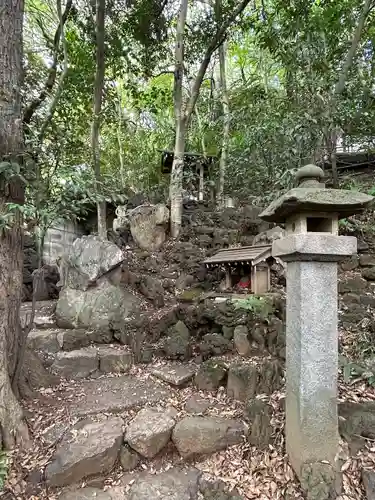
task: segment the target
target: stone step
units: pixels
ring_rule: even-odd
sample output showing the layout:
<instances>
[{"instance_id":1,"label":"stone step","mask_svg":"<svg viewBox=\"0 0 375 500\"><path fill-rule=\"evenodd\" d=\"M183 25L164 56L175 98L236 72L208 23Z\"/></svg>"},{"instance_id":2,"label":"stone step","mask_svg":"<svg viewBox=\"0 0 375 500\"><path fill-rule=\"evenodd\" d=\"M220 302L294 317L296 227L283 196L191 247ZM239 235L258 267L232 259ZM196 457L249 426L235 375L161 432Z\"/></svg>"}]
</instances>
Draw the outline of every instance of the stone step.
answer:
<instances>
[{"instance_id":1,"label":"stone step","mask_svg":"<svg viewBox=\"0 0 375 500\"><path fill-rule=\"evenodd\" d=\"M196 500L200 499L209 500L245 500L236 491L232 492L228 492L224 483L220 480L216 478L209 480L204 479L201 471L193 467L174 467L166 471L153 474L145 471L130 475L130 474L123 476L120 480L120 485L107 488L105 491L99 488L87 487L65 489L58 500L89 500L93 499L98 500Z\"/></svg>"},{"instance_id":2,"label":"stone step","mask_svg":"<svg viewBox=\"0 0 375 500\"><path fill-rule=\"evenodd\" d=\"M96 343L99 344L110 344L113 340L111 334L81 329L63 329L55 327L44 328L43 329L35 328L31 330L28 336L28 343L29 347L40 352L45 355L49 355L54 354L61 350L68 351L75 350L86 347Z\"/></svg>"},{"instance_id":3,"label":"stone step","mask_svg":"<svg viewBox=\"0 0 375 500\"><path fill-rule=\"evenodd\" d=\"M127 375L123 375L118 377L105 377L92 380L78 381L75 385L75 398L71 398L71 389L66 389L66 392L61 393L62 400L68 401L67 406L68 411L72 417L84 417L101 413L120 413L130 409L143 406L146 404L154 404L166 400L172 396L172 391L159 383L150 379L145 380Z\"/></svg>"},{"instance_id":4,"label":"stone step","mask_svg":"<svg viewBox=\"0 0 375 500\"><path fill-rule=\"evenodd\" d=\"M55 311L56 307L56 301L37 301L35 309L34 320L33 322L36 328L42 329L56 327L54 316ZM21 304L20 315L21 326L23 327L30 322L32 310L32 302L25 302Z\"/></svg>"},{"instance_id":5,"label":"stone step","mask_svg":"<svg viewBox=\"0 0 375 500\"><path fill-rule=\"evenodd\" d=\"M173 468L168 471L156 474L151 474L144 472L122 478L121 485L109 488L105 491L97 488L92 488L88 487L84 488L67 490L58 498L61 500L87 500L91 499L102 500L173 500L197 500L200 488L199 487L201 472L194 468Z\"/></svg>"},{"instance_id":6,"label":"stone step","mask_svg":"<svg viewBox=\"0 0 375 500\"><path fill-rule=\"evenodd\" d=\"M78 350L57 352L55 359L51 366L51 371L55 374L69 380L74 379L86 378L96 372L105 373L127 373L131 368L133 361L133 355L124 347L101 346L96 346L86 347Z\"/></svg>"},{"instance_id":7,"label":"stone step","mask_svg":"<svg viewBox=\"0 0 375 500\"><path fill-rule=\"evenodd\" d=\"M166 409L148 407L139 411L130 422L126 422L119 416L108 416L101 414L82 420L64 431L55 433L59 440L50 462L45 469L46 482L52 487L61 487L83 483L88 477L105 476L119 461L126 472L136 468L140 461L153 458L165 449L167 445L173 442L183 459L213 453L242 442L248 428L239 420L216 417L185 417L178 421L178 412L172 408ZM160 498L155 494L161 485L166 498L196 498L196 496L186 497L181 483L186 486L186 471L179 473L176 468L174 476L164 473L157 476L145 475L133 476L130 498L141 499ZM82 494L92 494L89 488L86 492L77 490L67 498L86 498ZM198 487L198 475L194 474L194 481ZM101 492L99 498L106 498ZM172 491L168 485L174 488ZM175 478L180 477L181 481Z\"/></svg>"}]
</instances>

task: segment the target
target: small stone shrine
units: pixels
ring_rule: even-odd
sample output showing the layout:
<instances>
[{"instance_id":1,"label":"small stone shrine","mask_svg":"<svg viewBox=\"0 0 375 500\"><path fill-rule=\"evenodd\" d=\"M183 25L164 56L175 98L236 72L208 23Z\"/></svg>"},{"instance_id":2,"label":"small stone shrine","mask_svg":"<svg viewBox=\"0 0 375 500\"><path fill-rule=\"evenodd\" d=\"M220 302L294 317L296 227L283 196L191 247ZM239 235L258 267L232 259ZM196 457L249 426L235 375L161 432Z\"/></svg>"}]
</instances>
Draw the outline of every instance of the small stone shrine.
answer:
<instances>
[{"instance_id":1,"label":"small stone shrine","mask_svg":"<svg viewBox=\"0 0 375 500\"><path fill-rule=\"evenodd\" d=\"M357 192L325 188L323 183L324 171L316 166L307 164L296 173L297 188L292 189L271 204L259 217L267 221L286 224L286 236L273 242L272 255L287 262L286 369L286 446L291 464L300 479L303 488L311 500L335 499L340 489L340 478L337 460L339 448L337 395L338 360L338 303L337 262L357 252L357 242L355 237L338 235L338 220L360 212L372 202L373 197Z\"/></svg>"},{"instance_id":2,"label":"small stone shrine","mask_svg":"<svg viewBox=\"0 0 375 500\"><path fill-rule=\"evenodd\" d=\"M268 293L270 289L270 266L273 261L271 253L271 245L261 245L257 246L251 246L223 249L203 262L209 268L223 268L226 276L225 285L226 290L231 290L236 287L245 291L258 295Z\"/></svg>"}]
</instances>

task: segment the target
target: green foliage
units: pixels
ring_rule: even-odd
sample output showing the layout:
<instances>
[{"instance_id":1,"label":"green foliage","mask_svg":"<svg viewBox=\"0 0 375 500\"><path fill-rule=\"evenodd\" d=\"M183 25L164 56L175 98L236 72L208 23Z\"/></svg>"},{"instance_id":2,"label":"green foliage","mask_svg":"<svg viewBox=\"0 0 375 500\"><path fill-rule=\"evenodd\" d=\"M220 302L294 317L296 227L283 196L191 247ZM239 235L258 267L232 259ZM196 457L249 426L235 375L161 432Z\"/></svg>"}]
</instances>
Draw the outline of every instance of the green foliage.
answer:
<instances>
[{"instance_id":1,"label":"green foliage","mask_svg":"<svg viewBox=\"0 0 375 500\"><path fill-rule=\"evenodd\" d=\"M230 114L229 154L225 190L228 195L264 204L292 185L295 171L305 163L318 162L327 154L327 138L333 128L364 151L374 146L375 129L374 82L375 10L371 11L347 77L344 92L336 99L334 107L330 106L332 94L349 49L362 5L359 0L331 2L284 2L280 0L265 0L255 9L250 5L228 34L227 74ZM101 196L108 199L108 193L125 194L131 190L167 192L169 177L160 173L160 150L174 149L175 125L173 102L173 74L177 3L155 0L115 1L107 2L106 23L106 68L100 140L102 170L105 175ZM37 139L56 85L36 114L27 134L28 148L35 154L41 173L27 189L27 201L30 207L40 206L32 218L51 220L60 213L67 217L79 215L87 204L84 200L94 201L93 181L81 176L81 165L91 166L90 140L92 116L92 92L95 69L95 29L91 4L82 4L78 10L74 8L65 28L68 51L69 69L53 119L42 145ZM24 93L25 105L43 90L48 75L57 21L56 6L54 0L27 0L25 38L26 75ZM223 116L217 59L215 54L209 65L187 136L186 150L221 157ZM214 10L208 1L189 4L189 18L185 48L185 95L189 97L202 55L217 26ZM231 12L236 4L235 0L222 0L223 16ZM206 187L216 183L218 167L214 164ZM58 52L57 74L61 71L62 53ZM74 183L85 193L75 198ZM360 184L352 181L348 188L362 190ZM356 230L349 221L347 230ZM59 181L69 179L64 188Z\"/></svg>"},{"instance_id":2,"label":"green foliage","mask_svg":"<svg viewBox=\"0 0 375 500\"><path fill-rule=\"evenodd\" d=\"M251 312L255 315L259 317L266 321L273 312L273 307L272 303L269 298L263 296L249 295L242 299L232 299L235 309L243 309Z\"/></svg>"}]
</instances>

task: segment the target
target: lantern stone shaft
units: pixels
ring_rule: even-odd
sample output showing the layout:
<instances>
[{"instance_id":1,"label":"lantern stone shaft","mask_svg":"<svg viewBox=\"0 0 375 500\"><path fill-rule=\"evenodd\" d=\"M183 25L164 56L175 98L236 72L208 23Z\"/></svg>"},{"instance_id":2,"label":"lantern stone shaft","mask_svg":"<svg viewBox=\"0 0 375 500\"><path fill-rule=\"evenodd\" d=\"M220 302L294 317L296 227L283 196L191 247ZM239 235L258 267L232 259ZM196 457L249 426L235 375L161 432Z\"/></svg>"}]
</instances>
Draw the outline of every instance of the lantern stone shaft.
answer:
<instances>
[{"instance_id":1,"label":"lantern stone shaft","mask_svg":"<svg viewBox=\"0 0 375 500\"><path fill-rule=\"evenodd\" d=\"M338 235L338 219L361 211L372 202L372 197L364 194L332 189L325 189L322 181L324 173L318 166L308 165L298 171L296 177L299 187L293 189L271 204L260 216L263 220L285 224L287 236L273 242L272 255L287 262L286 367L286 446L291 464L306 490L319 488L316 494L319 499L330 498L331 491L335 486L335 472L339 441L337 401L338 355L338 321L337 262L357 252L357 238Z\"/></svg>"}]
</instances>

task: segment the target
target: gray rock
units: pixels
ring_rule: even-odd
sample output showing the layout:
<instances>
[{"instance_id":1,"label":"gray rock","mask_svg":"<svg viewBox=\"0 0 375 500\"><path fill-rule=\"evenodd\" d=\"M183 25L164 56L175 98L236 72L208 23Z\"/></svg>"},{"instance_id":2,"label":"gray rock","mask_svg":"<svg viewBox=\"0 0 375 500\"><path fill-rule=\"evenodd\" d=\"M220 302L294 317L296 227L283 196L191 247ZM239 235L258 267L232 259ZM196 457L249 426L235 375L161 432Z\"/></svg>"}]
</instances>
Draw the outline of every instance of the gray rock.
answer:
<instances>
[{"instance_id":1,"label":"gray rock","mask_svg":"<svg viewBox=\"0 0 375 500\"><path fill-rule=\"evenodd\" d=\"M61 352L57 354L56 358L51 367L52 371L56 374L67 379L78 379L87 377L98 369L98 357L96 349L91 347L81 349L67 352Z\"/></svg>"},{"instance_id":2,"label":"gray rock","mask_svg":"<svg viewBox=\"0 0 375 500\"><path fill-rule=\"evenodd\" d=\"M177 386L181 386L187 383L193 378L196 371L196 367L191 365L167 364L169 365L164 365L154 368L151 372L152 375L172 385Z\"/></svg>"},{"instance_id":3,"label":"gray rock","mask_svg":"<svg viewBox=\"0 0 375 500\"><path fill-rule=\"evenodd\" d=\"M202 337L202 341L199 346L200 351L204 357L211 356L220 355L228 351L230 346L230 341L226 339L223 335L216 333L208 333Z\"/></svg>"},{"instance_id":4,"label":"gray rock","mask_svg":"<svg viewBox=\"0 0 375 500\"><path fill-rule=\"evenodd\" d=\"M357 245L358 253L368 252L367 251L369 250L369 246L367 242L363 240L359 239L358 238Z\"/></svg>"},{"instance_id":5,"label":"gray rock","mask_svg":"<svg viewBox=\"0 0 375 500\"><path fill-rule=\"evenodd\" d=\"M229 327L224 325L225 326L222 326L223 335L225 339L230 340L233 338L234 333L234 329L233 327Z\"/></svg>"},{"instance_id":6,"label":"gray rock","mask_svg":"<svg viewBox=\"0 0 375 500\"><path fill-rule=\"evenodd\" d=\"M180 359L185 360L190 358L191 354L190 337L190 333L187 327L182 321L178 321L175 325L170 328L168 332L169 336L166 340L164 345L164 349L167 356L172 359Z\"/></svg>"},{"instance_id":7,"label":"gray rock","mask_svg":"<svg viewBox=\"0 0 375 500\"><path fill-rule=\"evenodd\" d=\"M257 399L252 399L246 403L245 410L245 416L251 425L250 424L250 429L247 437L250 444L264 450L271 443L272 429L271 421L272 413L272 406L264 401Z\"/></svg>"},{"instance_id":8,"label":"gray rock","mask_svg":"<svg viewBox=\"0 0 375 500\"><path fill-rule=\"evenodd\" d=\"M60 271L60 278L62 286L76 289L85 290L102 276L122 263L124 259L124 255L122 251L118 246L111 242L106 240L101 240L98 236L85 236L76 239L70 248L68 255L63 256Z\"/></svg>"},{"instance_id":9,"label":"gray rock","mask_svg":"<svg viewBox=\"0 0 375 500\"><path fill-rule=\"evenodd\" d=\"M341 264L341 269L344 271L351 271L355 269L359 266L360 262L360 260L357 255L355 255L347 259L343 262Z\"/></svg>"},{"instance_id":10,"label":"gray rock","mask_svg":"<svg viewBox=\"0 0 375 500\"><path fill-rule=\"evenodd\" d=\"M61 347L58 338L58 334L59 330L55 329L44 329L40 330L32 330L28 335L27 339L27 343L29 348L47 353L54 354L60 351Z\"/></svg>"},{"instance_id":11,"label":"gray rock","mask_svg":"<svg viewBox=\"0 0 375 500\"><path fill-rule=\"evenodd\" d=\"M120 462L123 469L126 472L130 471L136 468L140 460L140 458L138 454L127 446L128 445L124 445L121 449L120 454Z\"/></svg>"},{"instance_id":12,"label":"gray rock","mask_svg":"<svg viewBox=\"0 0 375 500\"><path fill-rule=\"evenodd\" d=\"M365 469L362 472L362 479L365 490L367 500L375 500L375 473L373 470Z\"/></svg>"},{"instance_id":13,"label":"gray rock","mask_svg":"<svg viewBox=\"0 0 375 500\"><path fill-rule=\"evenodd\" d=\"M145 381L125 375L123 376L106 378L80 382L82 383L76 385L76 393L82 395L69 404L68 408L72 416L84 416L102 413L117 413L146 404L156 403L166 399L171 396L171 392L166 388L159 385L150 380ZM65 396L68 398L69 393Z\"/></svg>"},{"instance_id":14,"label":"gray rock","mask_svg":"<svg viewBox=\"0 0 375 500\"><path fill-rule=\"evenodd\" d=\"M130 488L129 495L129 500L198 500L198 483L201 472L195 469L184 469L174 468L159 474L140 474Z\"/></svg>"},{"instance_id":15,"label":"gray rock","mask_svg":"<svg viewBox=\"0 0 375 500\"><path fill-rule=\"evenodd\" d=\"M57 305L56 312L56 318L58 326L62 328L90 328L96 330L102 330L106 331L115 329L124 324L124 320L131 314L132 314L139 304L139 299L121 287L113 285L104 277L97 282L97 286L89 288L87 291L69 288L65 288L61 291Z\"/></svg>"},{"instance_id":16,"label":"gray rock","mask_svg":"<svg viewBox=\"0 0 375 500\"><path fill-rule=\"evenodd\" d=\"M366 438L375 439L375 402L369 401L370 402L356 403L349 402L343 403L339 403L338 410L340 418L339 421L339 430L341 435L348 443L352 454L356 454L366 443Z\"/></svg>"},{"instance_id":17,"label":"gray rock","mask_svg":"<svg viewBox=\"0 0 375 500\"><path fill-rule=\"evenodd\" d=\"M228 419L209 417L190 416L185 418L176 424L172 434L172 439L181 456L185 458L201 454L209 454L226 448L232 445L241 443L244 432L244 425L240 421Z\"/></svg>"},{"instance_id":18,"label":"gray rock","mask_svg":"<svg viewBox=\"0 0 375 500\"><path fill-rule=\"evenodd\" d=\"M375 281L375 266L373 267L364 268L362 271L362 276L365 280L370 281Z\"/></svg>"},{"instance_id":19,"label":"gray rock","mask_svg":"<svg viewBox=\"0 0 375 500\"><path fill-rule=\"evenodd\" d=\"M230 366L228 374L227 391L228 396L240 401L244 401L255 396L259 378L257 367L251 364L235 364Z\"/></svg>"},{"instance_id":20,"label":"gray rock","mask_svg":"<svg viewBox=\"0 0 375 500\"><path fill-rule=\"evenodd\" d=\"M364 305L369 306L373 308L375 308L375 296L373 295L361 295L360 298L360 303Z\"/></svg>"},{"instance_id":21,"label":"gray rock","mask_svg":"<svg viewBox=\"0 0 375 500\"><path fill-rule=\"evenodd\" d=\"M240 496L236 490L229 492L228 493L226 485L222 480L218 479L210 480L211 479L201 478L199 484L199 488L201 493L203 494L204 500L244 500L244 498Z\"/></svg>"},{"instance_id":22,"label":"gray rock","mask_svg":"<svg viewBox=\"0 0 375 500\"><path fill-rule=\"evenodd\" d=\"M276 359L266 359L256 365L252 364L240 363L234 364L229 368L227 388L227 395L241 401L252 398L257 394L271 394L275 391L280 389L282 384L282 379L283 373L280 362Z\"/></svg>"},{"instance_id":23,"label":"gray rock","mask_svg":"<svg viewBox=\"0 0 375 500\"><path fill-rule=\"evenodd\" d=\"M363 254L359 256L359 264L363 267L374 267L375 265L375 255L369 254Z\"/></svg>"},{"instance_id":24,"label":"gray rock","mask_svg":"<svg viewBox=\"0 0 375 500\"><path fill-rule=\"evenodd\" d=\"M199 396L195 395L192 395L186 402L185 409L188 413L199 414L203 414L209 407L210 409L211 404L210 402Z\"/></svg>"},{"instance_id":25,"label":"gray rock","mask_svg":"<svg viewBox=\"0 0 375 500\"><path fill-rule=\"evenodd\" d=\"M366 280L358 276L356 276L352 278L348 278L344 280L339 282L338 288L340 293L345 293L349 292L356 293L361 292L365 290L367 286Z\"/></svg>"},{"instance_id":26,"label":"gray rock","mask_svg":"<svg viewBox=\"0 0 375 500\"><path fill-rule=\"evenodd\" d=\"M43 439L46 443L46 444L50 446L54 445L63 438L66 433L69 429L69 424L65 422L57 422L52 426L47 429L46 430L43 434Z\"/></svg>"},{"instance_id":27,"label":"gray rock","mask_svg":"<svg viewBox=\"0 0 375 500\"><path fill-rule=\"evenodd\" d=\"M115 417L104 419L98 421L88 420L80 422L71 429L64 437L53 456L52 461L46 468L45 474L47 483L51 486L62 486L79 482L85 478L97 474L102 474L110 471L114 465L117 459L123 437L123 432L122 427L123 423L122 419Z\"/></svg>"},{"instance_id":28,"label":"gray rock","mask_svg":"<svg viewBox=\"0 0 375 500\"><path fill-rule=\"evenodd\" d=\"M165 303L164 296L164 289L162 283L157 279L150 276L143 276L139 285L139 291L157 307L163 307Z\"/></svg>"},{"instance_id":29,"label":"gray rock","mask_svg":"<svg viewBox=\"0 0 375 500\"><path fill-rule=\"evenodd\" d=\"M126 432L125 439L129 446L135 450L141 455L148 458L153 457L166 446L171 436L172 430L175 425L175 420L169 416L166 412L150 408L145 408L139 412L129 425Z\"/></svg>"},{"instance_id":30,"label":"gray rock","mask_svg":"<svg viewBox=\"0 0 375 500\"><path fill-rule=\"evenodd\" d=\"M71 489L65 491L59 496L59 500L113 500L109 493L99 489L90 487L83 487L85 488Z\"/></svg>"},{"instance_id":31,"label":"gray rock","mask_svg":"<svg viewBox=\"0 0 375 500\"><path fill-rule=\"evenodd\" d=\"M177 290L183 290L190 287L194 282L194 276L187 274L182 273L176 280L175 286Z\"/></svg>"},{"instance_id":32,"label":"gray rock","mask_svg":"<svg viewBox=\"0 0 375 500\"><path fill-rule=\"evenodd\" d=\"M234 329L234 333L233 337L235 346L238 353L242 356L246 357L250 355L251 351L251 345L248 336L248 331L247 327L243 325L239 325Z\"/></svg>"},{"instance_id":33,"label":"gray rock","mask_svg":"<svg viewBox=\"0 0 375 500\"><path fill-rule=\"evenodd\" d=\"M199 390L216 391L220 386L225 384L227 373L227 368L223 362L217 360L211 359L201 364L201 365L195 377L194 382Z\"/></svg>"},{"instance_id":34,"label":"gray rock","mask_svg":"<svg viewBox=\"0 0 375 500\"><path fill-rule=\"evenodd\" d=\"M305 493L307 500L330 500L338 497L339 492L337 490L337 473L329 463L314 462L316 463L307 463L303 464L300 475L301 486Z\"/></svg>"},{"instance_id":35,"label":"gray rock","mask_svg":"<svg viewBox=\"0 0 375 500\"><path fill-rule=\"evenodd\" d=\"M119 349L112 347L101 346L97 348L99 363L99 370L104 373L125 373L129 371L132 365L132 355L130 352Z\"/></svg>"},{"instance_id":36,"label":"gray rock","mask_svg":"<svg viewBox=\"0 0 375 500\"><path fill-rule=\"evenodd\" d=\"M108 344L113 341L113 337L111 332L104 331L97 331L82 329L59 329L58 337L59 343L64 351L68 351L75 350L85 347L87 347L94 343L99 344L103 343Z\"/></svg>"},{"instance_id":37,"label":"gray rock","mask_svg":"<svg viewBox=\"0 0 375 500\"><path fill-rule=\"evenodd\" d=\"M132 236L136 244L142 249L150 251L156 251L162 246L166 238L166 228L169 218L169 211L165 205L159 204L157 205L141 205L130 211L128 215L130 224L130 228Z\"/></svg>"},{"instance_id":38,"label":"gray rock","mask_svg":"<svg viewBox=\"0 0 375 500\"><path fill-rule=\"evenodd\" d=\"M276 240L284 237L286 233L284 229L283 229L279 226L275 227L258 234L255 236L252 244L254 245L265 244L272 244L272 242Z\"/></svg>"}]
</instances>

